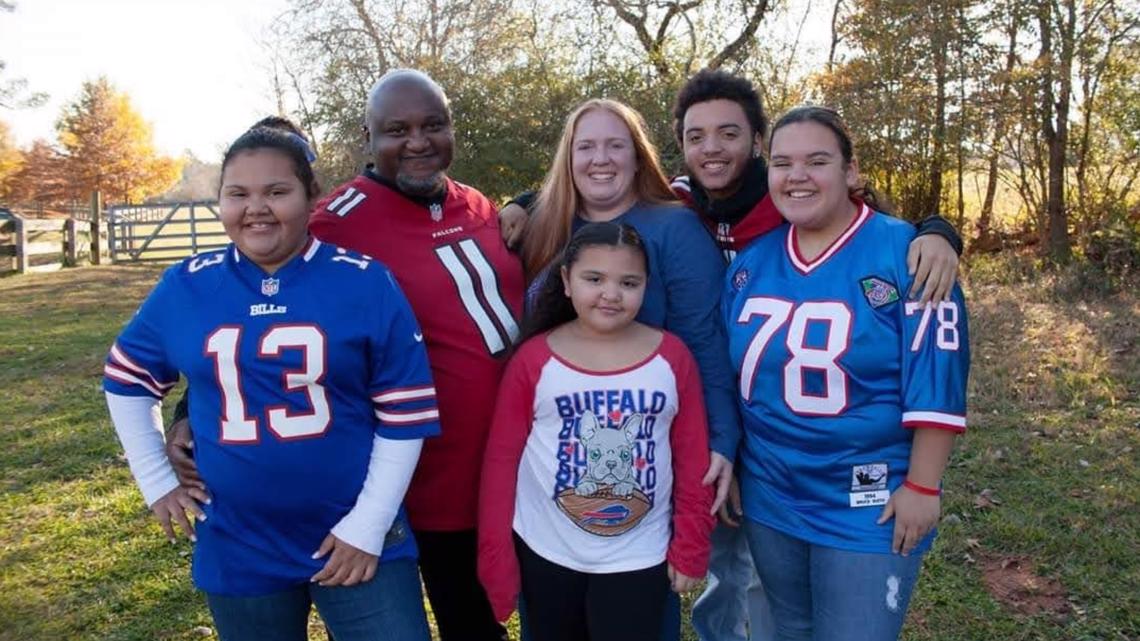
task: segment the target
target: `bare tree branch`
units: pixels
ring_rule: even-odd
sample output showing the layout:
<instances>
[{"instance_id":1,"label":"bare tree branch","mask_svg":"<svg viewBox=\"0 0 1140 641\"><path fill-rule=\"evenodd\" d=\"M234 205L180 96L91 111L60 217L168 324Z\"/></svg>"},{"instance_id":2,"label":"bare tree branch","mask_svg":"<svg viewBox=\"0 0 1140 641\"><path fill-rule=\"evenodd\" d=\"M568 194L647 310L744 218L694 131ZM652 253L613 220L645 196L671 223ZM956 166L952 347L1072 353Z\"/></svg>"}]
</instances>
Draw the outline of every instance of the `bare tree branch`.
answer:
<instances>
[{"instance_id":1,"label":"bare tree branch","mask_svg":"<svg viewBox=\"0 0 1140 641\"><path fill-rule=\"evenodd\" d=\"M736 57L748 41L753 38L760 24L769 8L769 0L759 0L756 5L744 28L737 38L727 45L709 62L708 67L714 69L720 67L727 61Z\"/></svg>"},{"instance_id":2,"label":"bare tree branch","mask_svg":"<svg viewBox=\"0 0 1140 641\"><path fill-rule=\"evenodd\" d=\"M365 5L364 0L351 0L352 7L357 17L362 23L364 31L367 35L373 46L379 70L382 73L389 68L388 60L384 52L384 48L375 24L369 14Z\"/></svg>"}]
</instances>

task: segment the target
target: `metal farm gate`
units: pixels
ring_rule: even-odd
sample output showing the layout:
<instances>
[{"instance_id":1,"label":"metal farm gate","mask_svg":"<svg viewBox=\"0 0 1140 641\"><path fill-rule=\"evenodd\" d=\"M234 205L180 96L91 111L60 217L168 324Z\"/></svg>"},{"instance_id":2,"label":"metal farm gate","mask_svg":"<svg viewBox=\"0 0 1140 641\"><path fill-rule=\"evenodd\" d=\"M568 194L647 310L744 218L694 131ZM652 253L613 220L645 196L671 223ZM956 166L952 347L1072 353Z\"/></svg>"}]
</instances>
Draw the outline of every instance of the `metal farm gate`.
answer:
<instances>
[{"instance_id":1,"label":"metal farm gate","mask_svg":"<svg viewBox=\"0 0 1140 641\"><path fill-rule=\"evenodd\" d=\"M112 262L174 261L200 252L223 247L229 242L219 219L215 200L159 203L140 205L113 205L106 208L109 235L108 239Z\"/></svg>"}]
</instances>

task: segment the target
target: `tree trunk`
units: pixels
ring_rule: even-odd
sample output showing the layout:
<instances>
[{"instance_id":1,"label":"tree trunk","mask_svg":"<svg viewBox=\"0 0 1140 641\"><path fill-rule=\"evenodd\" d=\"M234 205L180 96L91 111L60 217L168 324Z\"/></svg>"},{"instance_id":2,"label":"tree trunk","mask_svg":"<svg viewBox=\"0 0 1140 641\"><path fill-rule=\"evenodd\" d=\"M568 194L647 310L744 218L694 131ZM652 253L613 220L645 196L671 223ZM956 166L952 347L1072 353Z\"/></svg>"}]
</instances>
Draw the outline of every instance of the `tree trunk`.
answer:
<instances>
[{"instance_id":1,"label":"tree trunk","mask_svg":"<svg viewBox=\"0 0 1140 641\"><path fill-rule=\"evenodd\" d=\"M1072 89L1072 72L1075 50L1076 16L1076 0L1063 0L1067 18L1061 25L1061 56L1059 74L1059 94L1056 105L1056 136L1051 142L1049 160L1049 252L1059 262L1067 262L1071 256L1071 242L1068 226L1068 215L1065 199L1065 172L1068 142L1068 126Z\"/></svg>"},{"instance_id":2,"label":"tree trunk","mask_svg":"<svg viewBox=\"0 0 1140 641\"><path fill-rule=\"evenodd\" d=\"M1001 146L1004 140L1007 125L1006 106L1010 95L1012 73L1017 60L1017 38L1020 28L1020 5L1016 0L1010 3L1011 18L1008 33L1008 44L1004 76L1002 78L998 101L994 109L994 130L988 162L988 170L986 191L977 225L978 239L984 242L989 238L995 197L998 183L998 171Z\"/></svg>"},{"instance_id":3,"label":"tree trunk","mask_svg":"<svg viewBox=\"0 0 1140 641\"><path fill-rule=\"evenodd\" d=\"M827 63L827 71L830 75L832 71L837 48L840 38L838 28L838 19L843 2L843 0L836 0L831 21L831 39L829 53Z\"/></svg>"},{"instance_id":4,"label":"tree trunk","mask_svg":"<svg viewBox=\"0 0 1140 641\"><path fill-rule=\"evenodd\" d=\"M944 164L946 129L946 113L947 55L945 37L945 23L944 2L933 2L930 6L931 16L934 25L941 25L934 28L931 42L934 52L936 94L935 117L933 140L934 144L929 171L929 190L923 215L935 214L940 210Z\"/></svg>"}]
</instances>

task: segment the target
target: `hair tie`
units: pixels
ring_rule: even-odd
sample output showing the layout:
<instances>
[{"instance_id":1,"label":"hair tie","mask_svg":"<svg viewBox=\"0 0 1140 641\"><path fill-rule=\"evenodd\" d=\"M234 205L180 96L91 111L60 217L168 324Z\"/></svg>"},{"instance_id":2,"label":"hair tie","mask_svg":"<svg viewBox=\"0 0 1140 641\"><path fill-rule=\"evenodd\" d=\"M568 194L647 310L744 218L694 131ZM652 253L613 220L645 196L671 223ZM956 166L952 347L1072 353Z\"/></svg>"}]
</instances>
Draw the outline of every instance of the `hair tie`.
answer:
<instances>
[{"instance_id":1,"label":"hair tie","mask_svg":"<svg viewBox=\"0 0 1140 641\"><path fill-rule=\"evenodd\" d=\"M285 132L292 141L300 147L304 154L308 162L312 163L317 160L317 155L307 141L301 136L293 132Z\"/></svg>"}]
</instances>

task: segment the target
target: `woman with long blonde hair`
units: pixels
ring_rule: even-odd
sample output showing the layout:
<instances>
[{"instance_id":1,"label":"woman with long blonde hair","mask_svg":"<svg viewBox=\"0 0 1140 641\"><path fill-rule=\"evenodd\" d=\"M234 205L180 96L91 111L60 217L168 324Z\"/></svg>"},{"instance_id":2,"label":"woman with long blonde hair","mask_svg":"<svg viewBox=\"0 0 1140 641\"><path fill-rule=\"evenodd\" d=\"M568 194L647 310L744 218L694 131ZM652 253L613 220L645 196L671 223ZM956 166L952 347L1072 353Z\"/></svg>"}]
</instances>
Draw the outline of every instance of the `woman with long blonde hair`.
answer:
<instances>
[{"instance_id":1,"label":"woman with long blonde hair","mask_svg":"<svg viewBox=\"0 0 1140 641\"><path fill-rule=\"evenodd\" d=\"M522 244L522 253L528 277L533 278L559 254L568 242L576 214L589 222L602 222L608 212L599 211L604 205L580 194L574 177L575 137L580 119L590 113L607 112L623 124L636 162L629 190L621 195L649 204L665 204L678 202L658 159L658 150L649 137L641 114L623 103L610 99L590 99L578 106L568 117L551 166L536 197L535 211L541 213L533 216ZM588 146L590 142L579 140L580 144Z\"/></svg>"},{"instance_id":2,"label":"woman with long blonde hair","mask_svg":"<svg viewBox=\"0 0 1140 641\"><path fill-rule=\"evenodd\" d=\"M727 493L731 473L723 476L716 471L732 468L741 431L734 393L735 380L729 364L724 328L719 321L719 293L725 265L712 238L695 213L678 203L662 170L642 116L623 103L605 98L585 101L568 118L551 167L544 180L523 243L522 254L532 293L545 286L561 289L558 269L551 270L573 233L586 224L610 221L632 227L642 237L648 264L648 276L637 321L676 334L696 359L708 417L710 466L702 482L707 486L719 480L712 509L717 509ZM614 388L584 394L582 403L566 408L571 440L577 440L576 422L588 413L613 423L628 411L611 411L609 399L635 396L639 391ZM706 559L684 568L671 582L675 591L691 590L703 575ZM623 311L622 295L600 294L590 308L601 315L619 316ZM550 324L545 316L559 311L544 304L531 309L524 334L529 337ZM665 619L669 627L665 639L679 635L679 600L671 599ZM588 461L567 460L569 475L585 475ZM481 576L486 569L484 553L493 554L494 542L481 539L480 544ZM655 480L646 474L636 482L651 485ZM636 474L649 467L643 461ZM480 505L481 523L486 506Z\"/></svg>"}]
</instances>

